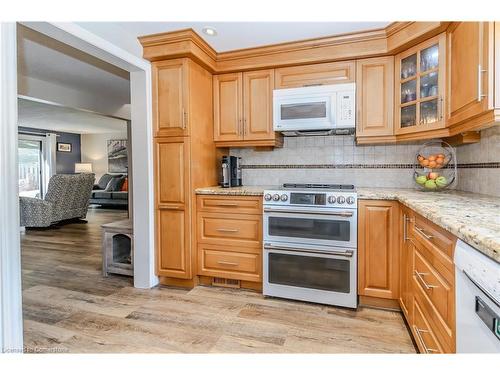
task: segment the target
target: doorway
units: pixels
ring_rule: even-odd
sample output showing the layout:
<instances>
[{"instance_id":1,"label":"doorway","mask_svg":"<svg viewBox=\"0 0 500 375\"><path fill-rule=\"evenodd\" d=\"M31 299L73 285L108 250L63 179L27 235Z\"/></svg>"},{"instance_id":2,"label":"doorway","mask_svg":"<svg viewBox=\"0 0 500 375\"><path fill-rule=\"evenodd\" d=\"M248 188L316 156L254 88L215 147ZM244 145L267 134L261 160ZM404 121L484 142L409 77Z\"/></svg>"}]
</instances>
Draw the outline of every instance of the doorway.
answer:
<instances>
[{"instance_id":1,"label":"doorway","mask_svg":"<svg viewBox=\"0 0 500 375\"><path fill-rule=\"evenodd\" d=\"M18 174L19 196L35 198L43 198L43 166L44 138L38 136L24 135L20 134L18 142Z\"/></svg>"}]
</instances>

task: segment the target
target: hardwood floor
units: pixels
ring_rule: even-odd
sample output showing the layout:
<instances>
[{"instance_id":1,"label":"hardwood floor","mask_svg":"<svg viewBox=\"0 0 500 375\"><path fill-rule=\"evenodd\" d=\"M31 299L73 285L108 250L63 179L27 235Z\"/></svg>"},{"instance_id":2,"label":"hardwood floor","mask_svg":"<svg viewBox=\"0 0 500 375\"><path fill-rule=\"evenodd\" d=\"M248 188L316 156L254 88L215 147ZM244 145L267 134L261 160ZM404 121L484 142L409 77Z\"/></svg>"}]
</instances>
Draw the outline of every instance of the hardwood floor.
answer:
<instances>
[{"instance_id":1,"label":"hardwood floor","mask_svg":"<svg viewBox=\"0 0 500 375\"><path fill-rule=\"evenodd\" d=\"M26 352L110 353L114 352L201 353L415 353L414 347L399 313L365 308L360 308L356 311L319 305L268 298L252 291L204 287L197 287L191 290L169 288L133 289L131 278L118 276L101 277L101 224L125 218L126 212L96 209L89 212L87 224L69 224L56 229L40 231L28 231L22 235L23 305Z\"/></svg>"}]
</instances>

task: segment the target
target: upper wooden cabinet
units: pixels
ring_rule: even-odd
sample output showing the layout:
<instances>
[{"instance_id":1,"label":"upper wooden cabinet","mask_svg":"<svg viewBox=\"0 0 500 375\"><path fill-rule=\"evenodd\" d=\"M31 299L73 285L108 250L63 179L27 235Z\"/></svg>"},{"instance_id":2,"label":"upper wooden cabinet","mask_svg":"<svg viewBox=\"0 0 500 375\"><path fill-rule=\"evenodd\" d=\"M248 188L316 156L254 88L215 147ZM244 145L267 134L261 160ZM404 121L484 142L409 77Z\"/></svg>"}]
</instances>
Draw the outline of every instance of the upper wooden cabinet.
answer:
<instances>
[{"instance_id":1,"label":"upper wooden cabinet","mask_svg":"<svg viewBox=\"0 0 500 375\"><path fill-rule=\"evenodd\" d=\"M425 132L445 127L445 96L446 48L446 34L443 33L395 56L395 135L403 134Z\"/></svg>"},{"instance_id":2,"label":"upper wooden cabinet","mask_svg":"<svg viewBox=\"0 0 500 375\"><path fill-rule=\"evenodd\" d=\"M273 130L272 108L274 83L274 70L261 70L248 72L217 75L213 76L214 104L214 141L218 147L274 146L280 146L283 138Z\"/></svg>"},{"instance_id":3,"label":"upper wooden cabinet","mask_svg":"<svg viewBox=\"0 0 500 375\"><path fill-rule=\"evenodd\" d=\"M395 201L360 200L358 207L358 294L362 296L395 299L399 299L399 276L400 272L399 265L399 203Z\"/></svg>"},{"instance_id":4,"label":"upper wooden cabinet","mask_svg":"<svg viewBox=\"0 0 500 375\"><path fill-rule=\"evenodd\" d=\"M394 109L394 56L388 56L386 57L374 58L359 60L356 63L357 112L357 125L356 134L359 140L360 137L382 137L393 136L394 130L393 123Z\"/></svg>"},{"instance_id":5,"label":"upper wooden cabinet","mask_svg":"<svg viewBox=\"0 0 500 375\"><path fill-rule=\"evenodd\" d=\"M177 59L173 60L163 61L152 63L153 108L154 136L184 136L188 134L188 121L189 99L188 84L189 76L188 59Z\"/></svg>"},{"instance_id":6,"label":"upper wooden cabinet","mask_svg":"<svg viewBox=\"0 0 500 375\"><path fill-rule=\"evenodd\" d=\"M448 123L450 127L466 122L497 108L500 108L500 100L498 93L500 89L500 75L498 71L500 67L498 60L500 52L500 36L499 23L489 22L460 22L451 24L448 30L448 43L447 48L449 57L448 62L448 93L449 97L448 104ZM494 114L490 112L490 117L471 124L464 124L461 130L469 130L476 127L482 122L487 124L494 120ZM497 90L497 94L495 98L495 90Z\"/></svg>"},{"instance_id":7,"label":"upper wooden cabinet","mask_svg":"<svg viewBox=\"0 0 500 375\"><path fill-rule=\"evenodd\" d=\"M275 85L276 89L290 88L319 85L327 85L339 83L355 82L355 74L356 66L354 61L342 61L340 62L326 63L320 64L296 66L292 67L279 68L275 70Z\"/></svg>"}]
</instances>

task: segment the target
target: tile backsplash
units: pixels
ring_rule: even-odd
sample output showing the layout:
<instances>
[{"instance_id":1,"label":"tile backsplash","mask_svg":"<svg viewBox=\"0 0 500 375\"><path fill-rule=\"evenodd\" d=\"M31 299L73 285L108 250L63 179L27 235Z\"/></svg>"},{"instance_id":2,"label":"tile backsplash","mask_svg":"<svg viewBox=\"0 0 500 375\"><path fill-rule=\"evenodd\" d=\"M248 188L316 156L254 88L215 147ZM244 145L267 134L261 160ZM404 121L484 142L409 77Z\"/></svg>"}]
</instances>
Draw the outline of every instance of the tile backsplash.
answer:
<instances>
[{"instance_id":1,"label":"tile backsplash","mask_svg":"<svg viewBox=\"0 0 500 375\"><path fill-rule=\"evenodd\" d=\"M463 146L457 148L457 157L459 165L458 174L458 185L456 189L491 195L500 196L500 126L495 126L481 132L481 142Z\"/></svg>"},{"instance_id":2,"label":"tile backsplash","mask_svg":"<svg viewBox=\"0 0 500 375\"><path fill-rule=\"evenodd\" d=\"M312 136L310 137L285 137L284 147L275 149L271 151L261 151L253 149L231 149L231 155L242 157L243 161L243 184L248 185L278 185L286 182L337 183L349 183L361 187L400 187L407 188L414 187L412 176L412 164L420 144L382 145L356 145L353 136Z\"/></svg>"}]
</instances>

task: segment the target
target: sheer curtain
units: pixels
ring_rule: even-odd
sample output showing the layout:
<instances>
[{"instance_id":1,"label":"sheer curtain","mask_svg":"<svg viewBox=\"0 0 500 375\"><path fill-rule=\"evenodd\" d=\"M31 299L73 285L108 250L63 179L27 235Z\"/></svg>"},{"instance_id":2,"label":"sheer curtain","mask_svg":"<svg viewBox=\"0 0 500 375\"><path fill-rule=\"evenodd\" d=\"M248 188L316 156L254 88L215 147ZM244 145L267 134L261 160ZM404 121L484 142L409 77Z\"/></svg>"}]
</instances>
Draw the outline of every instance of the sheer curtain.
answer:
<instances>
[{"instance_id":1,"label":"sheer curtain","mask_svg":"<svg viewBox=\"0 0 500 375\"><path fill-rule=\"evenodd\" d=\"M50 178L56 173L56 151L57 135L52 133L47 133L45 136L45 144L43 150L44 167L43 180L44 188L43 190L45 195L47 191Z\"/></svg>"}]
</instances>

